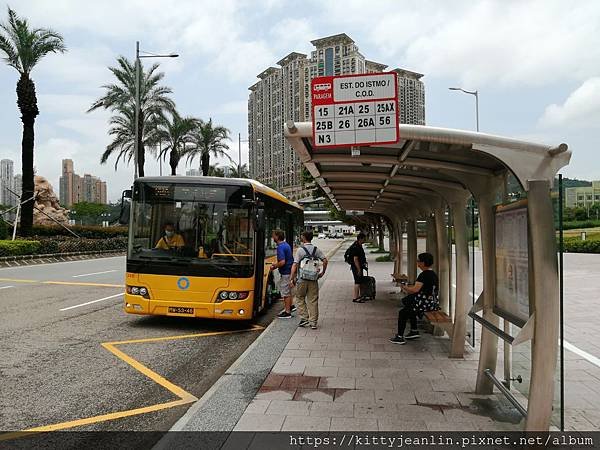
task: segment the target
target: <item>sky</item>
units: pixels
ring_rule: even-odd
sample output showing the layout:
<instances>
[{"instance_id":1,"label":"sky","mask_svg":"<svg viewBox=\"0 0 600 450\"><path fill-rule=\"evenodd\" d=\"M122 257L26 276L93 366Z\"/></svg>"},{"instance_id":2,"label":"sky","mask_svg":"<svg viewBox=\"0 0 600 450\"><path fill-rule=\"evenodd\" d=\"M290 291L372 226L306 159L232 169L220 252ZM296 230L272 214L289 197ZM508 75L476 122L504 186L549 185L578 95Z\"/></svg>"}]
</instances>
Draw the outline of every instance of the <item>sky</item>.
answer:
<instances>
[{"instance_id":1,"label":"sky","mask_svg":"<svg viewBox=\"0 0 600 450\"><path fill-rule=\"evenodd\" d=\"M73 158L77 174L91 173L107 181L109 200L116 200L131 183L134 167L121 164L115 172L114 159L101 166L100 157L110 140L107 134L109 113L104 111L85 112L104 91L100 86L113 81L108 70L120 55L133 59L137 39L143 52L180 54L179 58L157 60L165 74L164 83L173 89L173 97L181 114L212 120L232 130L231 157L238 161L238 132L246 140L248 87L255 83L257 75L293 50L309 54L313 39L344 32L353 39L367 59L423 73L426 92L426 125L474 130L475 126L474 97L447 89L456 86L480 92L480 131L549 144L567 143L573 154L570 165L562 170L564 176L600 180L600 13L600 1L526 0L471 1L395 0L294 1L278 0L105 0L96 3L73 0L15 0L8 4L35 27L50 27L63 34L68 53L46 56L33 71L32 76L36 84L40 113L36 121L35 164L37 173L48 178L57 193L62 158ZM18 72L0 62L0 158L14 159L16 173L20 173L21 125L15 90ZM154 160L146 164L146 174L159 174L159 164ZM0 1L0 21L6 21L7 4ZM247 162L248 144L242 141L242 161ZM187 169L182 162L179 173Z\"/></svg>"}]
</instances>

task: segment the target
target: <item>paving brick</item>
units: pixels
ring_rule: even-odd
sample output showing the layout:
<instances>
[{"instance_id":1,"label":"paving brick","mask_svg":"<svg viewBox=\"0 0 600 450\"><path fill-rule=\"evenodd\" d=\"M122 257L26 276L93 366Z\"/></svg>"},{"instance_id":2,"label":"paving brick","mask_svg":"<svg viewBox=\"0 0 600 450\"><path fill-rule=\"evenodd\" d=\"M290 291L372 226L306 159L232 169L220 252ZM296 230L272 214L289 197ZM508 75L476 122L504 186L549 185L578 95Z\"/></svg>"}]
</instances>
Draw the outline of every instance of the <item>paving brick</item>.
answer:
<instances>
[{"instance_id":1,"label":"paving brick","mask_svg":"<svg viewBox=\"0 0 600 450\"><path fill-rule=\"evenodd\" d=\"M356 365L356 361L358 360L351 359L331 358L326 358L325 357L323 366L344 367L355 367Z\"/></svg>"},{"instance_id":2,"label":"paving brick","mask_svg":"<svg viewBox=\"0 0 600 450\"><path fill-rule=\"evenodd\" d=\"M259 400L253 399L247 407L244 413L245 414L265 414L266 410L270 404L270 400Z\"/></svg>"},{"instance_id":3,"label":"paving brick","mask_svg":"<svg viewBox=\"0 0 600 450\"><path fill-rule=\"evenodd\" d=\"M270 373L267 377L263 383L263 387L271 387L275 388L280 387L282 381L284 380L285 376L283 375L279 375L272 373Z\"/></svg>"},{"instance_id":4,"label":"paving brick","mask_svg":"<svg viewBox=\"0 0 600 450\"><path fill-rule=\"evenodd\" d=\"M302 431L306 432L323 431L329 431L331 419L322 417L313 417L291 416L287 416L282 426L281 431Z\"/></svg>"},{"instance_id":5,"label":"paving brick","mask_svg":"<svg viewBox=\"0 0 600 450\"><path fill-rule=\"evenodd\" d=\"M293 399L294 400L306 401L313 402L317 401L322 402L334 401L335 389L327 388L320 389L297 389Z\"/></svg>"},{"instance_id":6,"label":"paving brick","mask_svg":"<svg viewBox=\"0 0 600 450\"><path fill-rule=\"evenodd\" d=\"M336 388L334 402L357 403L374 403L375 399L374 390L365 390L343 389L337 389Z\"/></svg>"},{"instance_id":7,"label":"paving brick","mask_svg":"<svg viewBox=\"0 0 600 450\"><path fill-rule=\"evenodd\" d=\"M395 404L371 403L354 403L354 411L355 417L360 418L385 418L396 417L397 412L397 408Z\"/></svg>"},{"instance_id":8,"label":"paving brick","mask_svg":"<svg viewBox=\"0 0 600 450\"><path fill-rule=\"evenodd\" d=\"M371 377L373 376L373 369L369 368L339 368L337 377L348 377L352 378Z\"/></svg>"},{"instance_id":9,"label":"paving brick","mask_svg":"<svg viewBox=\"0 0 600 450\"><path fill-rule=\"evenodd\" d=\"M314 366L312 367L306 367L305 372L304 370L304 375L308 376L317 377L338 377L338 367L328 367Z\"/></svg>"},{"instance_id":10,"label":"paving brick","mask_svg":"<svg viewBox=\"0 0 600 450\"><path fill-rule=\"evenodd\" d=\"M385 390L393 390L393 385L392 380L388 379L380 378L356 378L356 389L368 389L372 390L376 389Z\"/></svg>"},{"instance_id":11,"label":"paving brick","mask_svg":"<svg viewBox=\"0 0 600 450\"><path fill-rule=\"evenodd\" d=\"M269 405L267 409L265 414L269 415L302 416L309 416L309 408L310 402L301 401L285 400L272 400Z\"/></svg>"},{"instance_id":12,"label":"paving brick","mask_svg":"<svg viewBox=\"0 0 600 450\"><path fill-rule=\"evenodd\" d=\"M415 393L409 390L399 391L379 390L375 390L375 402L379 403L404 404L417 404L416 400Z\"/></svg>"},{"instance_id":13,"label":"paving brick","mask_svg":"<svg viewBox=\"0 0 600 450\"><path fill-rule=\"evenodd\" d=\"M233 430L236 431L250 431L254 432L263 431L280 431L286 417L273 415L268 416L261 414L243 414Z\"/></svg>"},{"instance_id":14,"label":"paving brick","mask_svg":"<svg viewBox=\"0 0 600 450\"><path fill-rule=\"evenodd\" d=\"M377 420L372 418L345 418L333 417L331 420L331 424L330 431L375 431L379 431L378 427Z\"/></svg>"},{"instance_id":15,"label":"paving brick","mask_svg":"<svg viewBox=\"0 0 600 450\"><path fill-rule=\"evenodd\" d=\"M355 389L355 379L353 378L329 377L325 377L320 379L319 388L334 388Z\"/></svg>"},{"instance_id":16,"label":"paving brick","mask_svg":"<svg viewBox=\"0 0 600 450\"><path fill-rule=\"evenodd\" d=\"M378 419L378 425L379 431L423 431L427 430L426 421L410 421L391 418L385 419Z\"/></svg>"},{"instance_id":17,"label":"paving brick","mask_svg":"<svg viewBox=\"0 0 600 450\"><path fill-rule=\"evenodd\" d=\"M285 389L308 388L317 388L319 381L320 377L310 376L285 376L283 381L281 383L280 388Z\"/></svg>"},{"instance_id":18,"label":"paving brick","mask_svg":"<svg viewBox=\"0 0 600 450\"><path fill-rule=\"evenodd\" d=\"M295 389L289 389L285 390L277 388L260 388L256 395L254 399L261 400L291 400L295 393Z\"/></svg>"},{"instance_id":19,"label":"paving brick","mask_svg":"<svg viewBox=\"0 0 600 450\"><path fill-rule=\"evenodd\" d=\"M323 417L354 417L354 405L351 403L336 402L330 401L332 402L312 402L310 406L309 413L310 416Z\"/></svg>"}]
</instances>

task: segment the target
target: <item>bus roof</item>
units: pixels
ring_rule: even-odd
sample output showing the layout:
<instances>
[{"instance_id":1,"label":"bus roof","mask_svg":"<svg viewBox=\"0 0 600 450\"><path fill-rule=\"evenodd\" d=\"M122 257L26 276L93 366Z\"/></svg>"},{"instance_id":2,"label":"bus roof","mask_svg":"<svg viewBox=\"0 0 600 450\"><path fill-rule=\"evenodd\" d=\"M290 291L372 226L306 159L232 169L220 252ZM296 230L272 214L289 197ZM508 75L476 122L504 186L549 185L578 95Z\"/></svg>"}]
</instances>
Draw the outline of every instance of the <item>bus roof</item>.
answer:
<instances>
[{"instance_id":1,"label":"bus roof","mask_svg":"<svg viewBox=\"0 0 600 450\"><path fill-rule=\"evenodd\" d=\"M199 176L149 176L138 178L134 181L139 182L157 183L162 182L187 183L192 184L215 184L239 186L251 186L255 191L292 206L298 209L302 209L300 205L292 201L277 191L255 180L242 178L234 178Z\"/></svg>"}]
</instances>

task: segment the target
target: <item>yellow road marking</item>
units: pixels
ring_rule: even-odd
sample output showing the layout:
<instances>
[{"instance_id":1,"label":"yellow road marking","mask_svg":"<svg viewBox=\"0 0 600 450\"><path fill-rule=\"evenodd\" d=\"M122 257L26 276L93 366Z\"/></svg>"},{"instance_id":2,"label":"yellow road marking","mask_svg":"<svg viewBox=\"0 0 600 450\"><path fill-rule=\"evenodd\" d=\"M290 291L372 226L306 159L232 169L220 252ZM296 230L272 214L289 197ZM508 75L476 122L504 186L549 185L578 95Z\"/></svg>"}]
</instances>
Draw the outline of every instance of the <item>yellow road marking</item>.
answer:
<instances>
[{"instance_id":1,"label":"yellow road marking","mask_svg":"<svg viewBox=\"0 0 600 450\"><path fill-rule=\"evenodd\" d=\"M125 286L126 285L118 284L93 283L87 282L73 282L53 281L43 281L42 284L62 285L83 286L87 286L110 287L115 287L124 288Z\"/></svg>"},{"instance_id":2,"label":"yellow road marking","mask_svg":"<svg viewBox=\"0 0 600 450\"><path fill-rule=\"evenodd\" d=\"M253 331L264 330L259 324L247 329L227 331L201 333L131 340L107 342L101 344L105 349L178 397L179 400L138 408L111 413L54 424L30 428L17 432L0 434L0 441L24 437L33 433L56 431L86 425L118 419L176 407L194 402L198 400L195 396L153 371L138 361L115 347L119 345L154 342L199 337L204 337Z\"/></svg>"},{"instance_id":3,"label":"yellow road marking","mask_svg":"<svg viewBox=\"0 0 600 450\"><path fill-rule=\"evenodd\" d=\"M34 283L56 285L86 286L109 287L114 287L123 288L126 286L122 284L112 284L100 283L82 282L60 281L50 281L36 280L20 279L4 278L0 278L0 281L22 283Z\"/></svg>"}]
</instances>

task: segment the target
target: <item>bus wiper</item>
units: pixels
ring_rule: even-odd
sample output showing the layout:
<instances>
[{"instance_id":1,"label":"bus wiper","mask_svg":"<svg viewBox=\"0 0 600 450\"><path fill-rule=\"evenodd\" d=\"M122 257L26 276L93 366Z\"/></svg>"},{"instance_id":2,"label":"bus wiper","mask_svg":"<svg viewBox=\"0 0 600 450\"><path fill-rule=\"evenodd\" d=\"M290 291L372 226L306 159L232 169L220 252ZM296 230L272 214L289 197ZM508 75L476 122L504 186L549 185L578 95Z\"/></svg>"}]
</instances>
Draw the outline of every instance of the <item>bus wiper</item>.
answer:
<instances>
[{"instance_id":1,"label":"bus wiper","mask_svg":"<svg viewBox=\"0 0 600 450\"><path fill-rule=\"evenodd\" d=\"M229 268L225 265L223 264L213 263L213 266L217 267L233 275L237 276L237 272Z\"/></svg>"}]
</instances>

